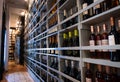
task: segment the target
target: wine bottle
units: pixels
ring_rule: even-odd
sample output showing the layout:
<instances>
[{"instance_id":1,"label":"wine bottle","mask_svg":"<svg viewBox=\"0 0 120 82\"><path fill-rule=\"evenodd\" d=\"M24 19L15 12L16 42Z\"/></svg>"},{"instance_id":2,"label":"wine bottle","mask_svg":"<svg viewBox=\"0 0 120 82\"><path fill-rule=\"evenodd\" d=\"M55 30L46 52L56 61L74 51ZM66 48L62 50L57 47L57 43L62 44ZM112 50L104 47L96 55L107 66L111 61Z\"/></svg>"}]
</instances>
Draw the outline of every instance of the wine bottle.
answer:
<instances>
[{"instance_id":1,"label":"wine bottle","mask_svg":"<svg viewBox=\"0 0 120 82\"><path fill-rule=\"evenodd\" d=\"M72 32L70 30L68 33L68 47L74 46L73 45Z\"/></svg>"},{"instance_id":2,"label":"wine bottle","mask_svg":"<svg viewBox=\"0 0 120 82\"><path fill-rule=\"evenodd\" d=\"M90 69L90 65L91 64L87 63L87 69L85 73L85 82L93 82L93 76L92 78L93 74L92 71Z\"/></svg>"},{"instance_id":3,"label":"wine bottle","mask_svg":"<svg viewBox=\"0 0 120 82\"><path fill-rule=\"evenodd\" d=\"M101 39L100 28L101 27L97 26L97 31L96 40L95 41L96 45L101 46L102 44ZM99 49L100 50L96 50L96 57L99 58L103 58L101 57L102 53L101 55L101 50Z\"/></svg>"},{"instance_id":4,"label":"wine bottle","mask_svg":"<svg viewBox=\"0 0 120 82\"><path fill-rule=\"evenodd\" d=\"M73 25L73 21L74 23L73 19L70 19L67 23L68 25L66 26L70 26ZM70 10L70 16L74 15L73 14L72 7Z\"/></svg>"},{"instance_id":5,"label":"wine bottle","mask_svg":"<svg viewBox=\"0 0 120 82\"><path fill-rule=\"evenodd\" d=\"M79 36L78 29L74 29L74 33L73 40L73 46L79 46Z\"/></svg>"},{"instance_id":6,"label":"wine bottle","mask_svg":"<svg viewBox=\"0 0 120 82\"><path fill-rule=\"evenodd\" d=\"M115 7L119 5L119 1L117 0L110 0L112 1L111 4L112 2L111 6L114 7Z\"/></svg>"},{"instance_id":7,"label":"wine bottle","mask_svg":"<svg viewBox=\"0 0 120 82\"><path fill-rule=\"evenodd\" d=\"M91 46L95 46L95 40L94 27L92 26L90 26L91 30L91 33L89 39L89 45ZM96 56L95 50L90 50L90 56L93 58L97 57Z\"/></svg>"},{"instance_id":8,"label":"wine bottle","mask_svg":"<svg viewBox=\"0 0 120 82\"><path fill-rule=\"evenodd\" d=\"M66 47L68 46L68 38L66 33L63 33L63 44L62 42L63 45L61 46Z\"/></svg>"},{"instance_id":9,"label":"wine bottle","mask_svg":"<svg viewBox=\"0 0 120 82\"><path fill-rule=\"evenodd\" d=\"M101 36L102 38L102 44L103 46L108 45L108 33L106 31L106 26L107 25L103 24L103 32ZM104 58L106 59L110 59L110 57L109 53L107 49L103 49L102 52Z\"/></svg>"},{"instance_id":10,"label":"wine bottle","mask_svg":"<svg viewBox=\"0 0 120 82\"><path fill-rule=\"evenodd\" d=\"M105 82L112 82L112 80L110 72L110 68L111 67L107 66L105 68L106 73L104 74L104 78Z\"/></svg>"},{"instance_id":11,"label":"wine bottle","mask_svg":"<svg viewBox=\"0 0 120 82\"><path fill-rule=\"evenodd\" d=\"M70 61L69 60L65 60L65 66L64 73L68 75L69 75L71 69L70 66Z\"/></svg>"},{"instance_id":12,"label":"wine bottle","mask_svg":"<svg viewBox=\"0 0 120 82\"><path fill-rule=\"evenodd\" d=\"M63 19L64 21L67 17L67 13L65 9L64 12L63 11L64 14Z\"/></svg>"},{"instance_id":13,"label":"wine bottle","mask_svg":"<svg viewBox=\"0 0 120 82\"><path fill-rule=\"evenodd\" d=\"M120 43L120 20L118 20L118 27L119 39L119 45Z\"/></svg>"},{"instance_id":14,"label":"wine bottle","mask_svg":"<svg viewBox=\"0 0 120 82\"><path fill-rule=\"evenodd\" d=\"M108 40L109 38L109 45L115 45L119 43L119 35L117 31L116 32L116 27L114 22L114 18L112 16L110 19L111 29L109 33ZM120 58L118 57L120 57L117 50L110 50L110 60L113 61L120 61Z\"/></svg>"},{"instance_id":15,"label":"wine bottle","mask_svg":"<svg viewBox=\"0 0 120 82\"><path fill-rule=\"evenodd\" d=\"M90 17L89 15L89 11L87 10L83 12L83 20L84 20ZM89 5L88 2L88 0L83 0L82 8L84 9L85 8Z\"/></svg>"},{"instance_id":16,"label":"wine bottle","mask_svg":"<svg viewBox=\"0 0 120 82\"><path fill-rule=\"evenodd\" d=\"M75 78L75 74L73 73L75 73L74 66L74 61L71 61L71 69L69 75L74 78Z\"/></svg>"},{"instance_id":17,"label":"wine bottle","mask_svg":"<svg viewBox=\"0 0 120 82\"><path fill-rule=\"evenodd\" d=\"M104 76L102 72L102 66L101 65L97 65L96 78L96 82L106 82L104 80Z\"/></svg>"},{"instance_id":18,"label":"wine bottle","mask_svg":"<svg viewBox=\"0 0 120 82\"><path fill-rule=\"evenodd\" d=\"M111 76L112 82L117 82L118 81L117 70L118 69L112 68L112 75Z\"/></svg>"},{"instance_id":19,"label":"wine bottle","mask_svg":"<svg viewBox=\"0 0 120 82\"><path fill-rule=\"evenodd\" d=\"M101 10L101 6L102 5L98 4L94 7L94 11L95 13L94 14L96 15L102 12ZM94 3L97 1L99 0L94 0Z\"/></svg>"}]
</instances>

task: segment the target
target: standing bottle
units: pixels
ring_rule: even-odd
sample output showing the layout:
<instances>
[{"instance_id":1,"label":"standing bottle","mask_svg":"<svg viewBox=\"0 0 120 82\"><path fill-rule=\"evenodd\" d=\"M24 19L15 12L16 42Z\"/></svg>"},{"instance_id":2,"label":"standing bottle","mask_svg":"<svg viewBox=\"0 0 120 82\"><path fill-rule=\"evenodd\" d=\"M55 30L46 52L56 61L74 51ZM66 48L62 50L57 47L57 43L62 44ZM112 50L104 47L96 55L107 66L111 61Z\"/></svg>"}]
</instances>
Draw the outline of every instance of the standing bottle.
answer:
<instances>
[{"instance_id":1,"label":"standing bottle","mask_svg":"<svg viewBox=\"0 0 120 82\"><path fill-rule=\"evenodd\" d=\"M89 26L91 27L91 33L89 39L89 45L91 46L95 46L95 40L94 27L93 26ZM95 50L90 50L90 54L92 58L95 58L96 56Z\"/></svg>"},{"instance_id":2,"label":"standing bottle","mask_svg":"<svg viewBox=\"0 0 120 82\"><path fill-rule=\"evenodd\" d=\"M114 22L114 18L112 16L110 19L111 29L109 33L108 40L109 38L109 45L115 45L119 43L119 38L117 30L116 32L116 27ZM120 57L117 50L110 50L110 60L113 61L120 61L120 58L118 57Z\"/></svg>"},{"instance_id":3,"label":"standing bottle","mask_svg":"<svg viewBox=\"0 0 120 82\"><path fill-rule=\"evenodd\" d=\"M94 82L106 82L104 80L104 76L102 72L102 66L101 65L97 65L96 77L96 81Z\"/></svg>"},{"instance_id":4,"label":"standing bottle","mask_svg":"<svg viewBox=\"0 0 120 82\"><path fill-rule=\"evenodd\" d=\"M101 6L102 5L98 4L94 7L94 14L96 15L102 12ZM98 1L99 0L94 0L94 2Z\"/></svg>"},{"instance_id":5,"label":"standing bottle","mask_svg":"<svg viewBox=\"0 0 120 82\"><path fill-rule=\"evenodd\" d=\"M87 10L83 12L83 20L84 20L90 17L89 15L89 11ZM88 0L83 0L82 7L83 9L87 7L89 4L88 5Z\"/></svg>"},{"instance_id":6,"label":"standing bottle","mask_svg":"<svg viewBox=\"0 0 120 82\"><path fill-rule=\"evenodd\" d=\"M87 69L85 73L85 82L93 82L93 74L91 70L90 69L90 63L87 63Z\"/></svg>"},{"instance_id":7,"label":"standing bottle","mask_svg":"<svg viewBox=\"0 0 120 82\"><path fill-rule=\"evenodd\" d=\"M65 29L63 28L67 28L68 24L68 22L66 22L62 24L62 28ZM64 14L63 19L64 21L67 17L67 14L65 9L64 12L63 11Z\"/></svg>"},{"instance_id":8,"label":"standing bottle","mask_svg":"<svg viewBox=\"0 0 120 82\"><path fill-rule=\"evenodd\" d=\"M105 82L112 82L112 80L110 72L110 68L111 67L107 66L105 68L106 73L104 74L104 78Z\"/></svg>"},{"instance_id":9,"label":"standing bottle","mask_svg":"<svg viewBox=\"0 0 120 82\"><path fill-rule=\"evenodd\" d=\"M69 75L70 71L71 70L70 65L68 60L65 60L65 66L64 73L68 75Z\"/></svg>"},{"instance_id":10,"label":"standing bottle","mask_svg":"<svg viewBox=\"0 0 120 82\"><path fill-rule=\"evenodd\" d=\"M73 41L73 46L79 46L79 35L77 27L75 30L74 28L74 32Z\"/></svg>"},{"instance_id":11,"label":"standing bottle","mask_svg":"<svg viewBox=\"0 0 120 82\"><path fill-rule=\"evenodd\" d=\"M62 47L68 47L68 38L66 33L63 33L63 40Z\"/></svg>"},{"instance_id":12,"label":"standing bottle","mask_svg":"<svg viewBox=\"0 0 120 82\"><path fill-rule=\"evenodd\" d=\"M118 82L116 81L120 82L118 80L117 72L117 69L115 68L111 68L112 70L112 74L111 79L112 77L112 82Z\"/></svg>"},{"instance_id":13,"label":"standing bottle","mask_svg":"<svg viewBox=\"0 0 120 82\"><path fill-rule=\"evenodd\" d=\"M120 20L118 20L118 27L119 39L119 45L120 43Z\"/></svg>"},{"instance_id":14,"label":"standing bottle","mask_svg":"<svg viewBox=\"0 0 120 82\"><path fill-rule=\"evenodd\" d=\"M106 30L106 26L107 25L103 24L103 28L102 39L102 46L108 45L108 34ZM103 49L102 52L104 59L110 59L110 57L109 53L107 49Z\"/></svg>"},{"instance_id":15,"label":"standing bottle","mask_svg":"<svg viewBox=\"0 0 120 82\"><path fill-rule=\"evenodd\" d=\"M96 45L101 46L102 44L100 31L100 27L98 25L97 28L97 33L96 38L95 42L96 40ZM97 58L102 58L101 54L102 56L101 51L100 49L98 50L96 50L96 54Z\"/></svg>"},{"instance_id":16,"label":"standing bottle","mask_svg":"<svg viewBox=\"0 0 120 82\"><path fill-rule=\"evenodd\" d=\"M70 30L68 33L68 47L72 47L73 45L72 32Z\"/></svg>"},{"instance_id":17,"label":"standing bottle","mask_svg":"<svg viewBox=\"0 0 120 82\"><path fill-rule=\"evenodd\" d=\"M75 78L75 73L74 66L74 62L75 61L71 60L71 69L69 75L74 78Z\"/></svg>"}]
</instances>

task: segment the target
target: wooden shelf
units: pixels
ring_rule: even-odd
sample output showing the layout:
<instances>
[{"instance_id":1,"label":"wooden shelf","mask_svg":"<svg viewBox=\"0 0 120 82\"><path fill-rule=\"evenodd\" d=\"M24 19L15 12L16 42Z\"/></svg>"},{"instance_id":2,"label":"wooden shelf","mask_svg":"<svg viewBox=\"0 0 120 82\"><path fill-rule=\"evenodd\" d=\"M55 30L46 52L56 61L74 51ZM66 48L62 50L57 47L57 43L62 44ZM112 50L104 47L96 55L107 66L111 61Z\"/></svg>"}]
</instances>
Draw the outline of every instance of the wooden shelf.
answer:
<instances>
[{"instance_id":1,"label":"wooden shelf","mask_svg":"<svg viewBox=\"0 0 120 82\"><path fill-rule=\"evenodd\" d=\"M91 63L94 64L98 64L108 66L119 68L120 68L120 62L114 62L109 60L99 59L95 59L87 58L83 58L83 62Z\"/></svg>"}]
</instances>

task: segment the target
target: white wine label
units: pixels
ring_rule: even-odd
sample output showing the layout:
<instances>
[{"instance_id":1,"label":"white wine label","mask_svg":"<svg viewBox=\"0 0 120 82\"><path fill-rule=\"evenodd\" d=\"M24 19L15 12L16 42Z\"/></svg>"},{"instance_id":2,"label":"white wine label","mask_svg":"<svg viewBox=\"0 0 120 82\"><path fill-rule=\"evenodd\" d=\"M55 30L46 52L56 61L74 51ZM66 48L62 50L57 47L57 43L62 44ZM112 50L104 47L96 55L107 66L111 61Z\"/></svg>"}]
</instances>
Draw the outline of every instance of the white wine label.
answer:
<instances>
[{"instance_id":1,"label":"white wine label","mask_svg":"<svg viewBox=\"0 0 120 82\"><path fill-rule=\"evenodd\" d=\"M108 45L108 41L109 40L106 39L102 40L102 45ZM105 49L101 51L106 52L109 50Z\"/></svg>"},{"instance_id":2,"label":"white wine label","mask_svg":"<svg viewBox=\"0 0 120 82\"><path fill-rule=\"evenodd\" d=\"M92 82L91 78L86 78L86 82Z\"/></svg>"},{"instance_id":3,"label":"white wine label","mask_svg":"<svg viewBox=\"0 0 120 82\"><path fill-rule=\"evenodd\" d=\"M54 50L51 50L52 55L54 52Z\"/></svg>"},{"instance_id":4,"label":"white wine label","mask_svg":"<svg viewBox=\"0 0 120 82\"><path fill-rule=\"evenodd\" d=\"M100 8L100 4L97 4L95 7L95 9ZM98 1L99 0L94 0L94 2Z\"/></svg>"},{"instance_id":5,"label":"white wine label","mask_svg":"<svg viewBox=\"0 0 120 82\"><path fill-rule=\"evenodd\" d=\"M89 43L90 46L95 46L95 41L94 40L90 40ZM91 50L89 51L91 52L95 52L95 50L93 49Z\"/></svg>"},{"instance_id":6,"label":"white wine label","mask_svg":"<svg viewBox=\"0 0 120 82\"><path fill-rule=\"evenodd\" d=\"M55 54L58 54L58 50L55 50Z\"/></svg>"},{"instance_id":7,"label":"white wine label","mask_svg":"<svg viewBox=\"0 0 120 82\"><path fill-rule=\"evenodd\" d=\"M83 9L87 7L88 6L87 3L84 3L83 5Z\"/></svg>"},{"instance_id":8,"label":"white wine label","mask_svg":"<svg viewBox=\"0 0 120 82\"><path fill-rule=\"evenodd\" d=\"M89 5L86 3L83 4L83 9L87 7ZM87 10L83 12L83 15L88 14L88 10Z\"/></svg>"},{"instance_id":9,"label":"white wine label","mask_svg":"<svg viewBox=\"0 0 120 82\"><path fill-rule=\"evenodd\" d=\"M110 35L108 36L109 40L109 45L115 45L115 39L114 35Z\"/></svg>"},{"instance_id":10,"label":"white wine label","mask_svg":"<svg viewBox=\"0 0 120 82\"><path fill-rule=\"evenodd\" d=\"M95 46L95 41L94 40L90 40L89 43L90 46Z\"/></svg>"},{"instance_id":11,"label":"white wine label","mask_svg":"<svg viewBox=\"0 0 120 82\"><path fill-rule=\"evenodd\" d=\"M88 14L88 10L87 10L83 12L83 16L84 15Z\"/></svg>"}]
</instances>

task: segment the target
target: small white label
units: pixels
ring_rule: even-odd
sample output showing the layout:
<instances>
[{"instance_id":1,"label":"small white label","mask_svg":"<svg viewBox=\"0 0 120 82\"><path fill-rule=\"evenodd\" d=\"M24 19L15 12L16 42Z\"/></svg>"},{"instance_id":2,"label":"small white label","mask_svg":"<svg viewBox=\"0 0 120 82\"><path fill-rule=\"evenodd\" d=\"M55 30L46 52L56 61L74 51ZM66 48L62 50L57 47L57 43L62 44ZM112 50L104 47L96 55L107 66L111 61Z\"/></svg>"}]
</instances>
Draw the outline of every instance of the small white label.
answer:
<instances>
[{"instance_id":1,"label":"small white label","mask_svg":"<svg viewBox=\"0 0 120 82\"><path fill-rule=\"evenodd\" d=\"M91 78L86 78L86 82L92 82Z\"/></svg>"},{"instance_id":2,"label":"small white label","mask_svg":"<svg viewBox=\"0 0 120 82\"><path fill-rule=\"evenodd\" d=\"M89 43L90 46L95 46L95 41L94 40L90 40ZM95 50L93 49L91 50L89 51L91 52L95 52Z\"/></svg>"},{"instance_id":3,"label":"small white label","mask_svg":"<svg viewBox=\"0 0 120 82\"><path fill-rule=\"evenodd\" d=\"M115 45L115 39L114 35L110 35L108 36L109 40L109 45Z\"/></svg>"},{"instance_id":4,"label":"small white label","mask_svg":"<svg viewBox=\"0 0 120 82\"><path fill-rule=\"evenodd\" d=\"M97 42L97 45L102 45L102 41L101 40L97 40L96 44ZM101 52L102 50L101 49L97 50Z\"/></svg>"},{"instance_id":5,"label":"small white label","mask_svg":"<svg viewBox=\"0 0 120 82\"><path fill-rule=\"evenodd\" d=\"M83 5L83 9L87 7L88 6L87 3L84 3Z\"/></svg>"},{"instance_id":6,"label":"small white label","mask_svg":"<svg viewBox=\"0 0 120 82\"><path fill-rule=\"evenodd\" d=\"M94 40L90 40L89 43L90 46L95 46L95 41Z\"/></svg>"},{"instance_id":7,"label":"small white label","mask_svg":"<svg viewBox=\"0 0 120 82\"><path fill-rule=\"evenodd\" d=\"M100 4L97 4L95 7L95 9L100 8ZM99 0L94 0L94 2L98 1Z\"/></svg>"},{"instance_id":8,"label":"small white label","mask_svg":"<svg viewBox=\"0 0 120 82\"><path fill-rule=\"evenodd\" d=\"M102 45L105 46L103 45L108 45L108 41L109 40L106 39L102 40ZM109 51L105 49L101 51L106 52Z\"/></svg>"},{"instance_id":9,"label":"small white label","mask_svg":"<svg viewBox=\"0 0 120 82\"><path fill-rule=\"evenodd\" d=\"M87 7L89 5L86 3L83 4L83 9ZM83 12L83 15L88 14L88 10L87 10Z\"/></svg>"}]
</instances>

